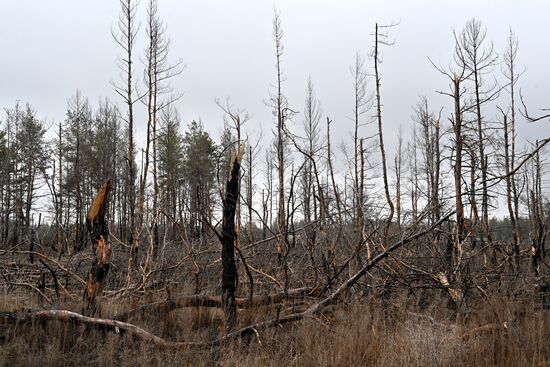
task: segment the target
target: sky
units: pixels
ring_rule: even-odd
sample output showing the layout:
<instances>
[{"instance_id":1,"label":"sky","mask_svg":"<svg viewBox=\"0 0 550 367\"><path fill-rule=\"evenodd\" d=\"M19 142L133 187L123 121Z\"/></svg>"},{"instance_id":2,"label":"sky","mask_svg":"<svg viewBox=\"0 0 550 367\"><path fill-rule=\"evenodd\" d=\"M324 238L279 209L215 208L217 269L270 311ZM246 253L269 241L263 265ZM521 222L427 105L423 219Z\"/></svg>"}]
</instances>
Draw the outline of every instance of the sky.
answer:
<instances>
[{"instance_id":1,"label":"sky","mask_svg":"<svg viewBox=\"0 0 550 367\"><path fill-rule=\"evenodd\" d=\"M223 126L223 114L214 100L229 98L234 105L246 109L252 116L245 129L254 136L270 137L273 125L272 111L265 103L276 79L272 20L275 6L281 14L284 50L282 62L285 79L283 91L294 111L303 111L307 78L311 76L323 113L323 122L327 115L333 120L333 145L349 144L352 128L353 89L350 68L357 52L365 56L368 71L372 73L372 59L368 58L373 44L374 24L398 23L388 31L395 45L383 48L383 62L381 66L384 131L391 152L397 141L397 132L401 127L405 141L410 137L412 108L422 95L427 96L432 110L443 108L443 117L448 117L452 110L450 99L435 93L448 87L448 81L435 70L428 58L445 67L452 59L454 30L459 32L468 20L474 17L487 26L487 41L493 42L495 51L502 54L510 26L519 38L518 67L526 70L518 83L533 115L539 108L550 108L549 90L550 82L550 42L550 1L418 1L288 0L282 1L246 0L219 1L207 0L159 0L159 9L171 41L170 58L175 61L181 59L185 65L185 71L172 81L174 89L184 95L176 104L184 126L191 121L201 119L206 129L217 138ZM111 30L116 24L119 8L117 0L0 0L0 107L11 107L17 100L28 101L49 125L65 119L67 100L78 88L94 105L103 96L123 105L110 82L121 80L116 64L121 51L112 39ZM145 44L145 8L148 0L141 0L137 19L141 24L136 46L138 74L140 81ZM549 135L548 125L520 123L520 135L531 138ZM138 105L137 141L143 143L145 126L144 107ZM301 124L303 117L300 113L293 118L296 125ZM486 110L488 118L497 117L493 108ZM368 88L373 91L374 81L369 76ZM500 78L498 65L494 74ZM506 106L504 97L499 103Z\"/></svg>"}]
</instances>

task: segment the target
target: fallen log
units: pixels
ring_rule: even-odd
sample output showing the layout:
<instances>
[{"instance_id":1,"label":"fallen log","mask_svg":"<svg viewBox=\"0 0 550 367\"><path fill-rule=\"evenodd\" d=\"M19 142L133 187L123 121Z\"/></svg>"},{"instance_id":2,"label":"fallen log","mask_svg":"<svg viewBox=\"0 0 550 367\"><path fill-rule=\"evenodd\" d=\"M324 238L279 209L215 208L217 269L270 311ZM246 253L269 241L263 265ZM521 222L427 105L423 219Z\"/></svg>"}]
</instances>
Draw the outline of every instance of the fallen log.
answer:
<instances>
[{"instance_id":1,"label":"fallen log","mask_svg":"<svg viewBox=\"0 0 550 367\"><path fill-rule=\"evenodd\" d=\"M222 300L220 296L194 295L183 295L173 299L169 299L148 304L142 305L133 309L120 313L112 318L116 320L125 321L134 316L142 315L146 313L156 313L169 312L176 309L190 307L222 308ZM256 307L280 303L284 301L292 301L303 300L309 297L314 297L317 295L315 288L305 287L291 290L286 294L282 292L277 294L264 296L254 296L251 301L250 298L235 298L235 304L237 308L245 308Z\"/></svg>"},{"instance_id":2,"label":"fallen log","mask_svg":"<svg viewBox=\"0 0 550 367\"><path fill-rule=\"evenodd\" d=\"M196 345L197 347L205 343L183 342L171 342L157 336L135 325L121 321L91 317L67 310L40 310L23 314L5 312L0 312L0 325L13 325L22 326L37 321L55 320L65 322L70 322L88 327L106 331L110 331L119 334L127 334L135 337L141 340L161 346L182 348Z\"/></svg>"},{"instance_id":3,"label":"fallen log","mask_svg":"<svg viewBox=\"0 0 550 367\"><path fill-rule=\"evenodd\" d=\"M108 331L122 335L126 334L143 341L152 343L159 347L181 349L192 347L202 348L216 346L235 338L245 336L257 330L279 325L301 319L295 315L290 315L284 319L267 321L256 325L241 329L214 340L205 342L183 341L170 341L155 335L134 324L116 320L90 317L72 311L64 310L40 310L22 314L6 312L0 312L0 326L10 325L23 326L38 321L53 321L68 322L103 331ZM5 334L4 339L9 337Z\"/></svg>"}]
</instances>

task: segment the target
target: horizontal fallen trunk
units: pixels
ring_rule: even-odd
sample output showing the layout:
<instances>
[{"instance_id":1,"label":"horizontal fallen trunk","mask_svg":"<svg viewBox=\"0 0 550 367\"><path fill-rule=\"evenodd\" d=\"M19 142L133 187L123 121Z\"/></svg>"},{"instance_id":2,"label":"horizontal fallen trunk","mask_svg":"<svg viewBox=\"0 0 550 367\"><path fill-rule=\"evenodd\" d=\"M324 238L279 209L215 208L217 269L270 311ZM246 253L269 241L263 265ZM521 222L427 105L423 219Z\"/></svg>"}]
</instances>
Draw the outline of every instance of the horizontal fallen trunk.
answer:
<instances>
[{"instance_id":1,"label":"horizontal fallen trunk","mask_svg":"<svg viewBox=\"0 0 550 367\"><path fill-rule=\"evenodd\" d=\"M69 322L76 324L103 331L109 331L118 334L131 336L143 341L148 342L160 347L178 349L185 349L191 347L203 348L208 347L217 346L227 341L253 333L255 331L302 319L297 314L286 317L279 320L272 320L244 328L226 335L220 338L205 342L181 341L169 341L153 334L133 324L116 320L90 317L74 312L66 310L40 310L21 314L6 312L0 312L0 326L12 325L23 326L39 321L52 321Z\"/></svg>"},{"instance_id":2,"label":"horizontal fallen trunk","mask_svg":"<svg viewBox=\"0 0 550 367\"><path fill-rule=\"evenodd\" d=\"M121 334L126 333L146 342L150 342L160 347L183 349L191 347L207 347L216 346L228 341L256 333L261 330L301 320L315 315L322 311L325 307L336 302L343 292L351 287L363 276L378 263L390 255L390 253L408 243L420 238L433 230L449 219L454 212L449 213L431 226L405 238L390 246L383 252L377 255L368 263L327 297L302 312L292 314L287 316L250 325L230 333L220 338L205 342L192 342L182 341L178 342L168 341L153 334L135 325L121 321L88 317L74 312L63 310L42 310L20 314L5 312L0 312L0 325L8 324L23 324L38 320L56 320L66 322L70 321L84 325Z\"/></svg>"},{"instance_id":3,"label":"horizontal fallen trunk","mask_svg":"<svg viewBox=\"0 0 550 367\"><path fill-rule=\"evenodd\" d=\"M171 342L157 336L135 325L120 321L107 319L88 317L75 312L64 310L41 310L24 314L20 314L5 312L0 312L0 325L25 325L37 321L55 320L65 322L71 322L83 325L90 328L114 332L118 334L127 334L135 337L141 340L161 346L175 348L185 348L191 346L199 346L206 343L182 342Z\"/></svg>"},{"instance_id":4,"label":"horizontal fallen trunk","mask_svg":"<svg viewBox=\"0 0 550 367\"><path fill-rule=\"evenodd\" d=\"M156 302L144 305L118 314L112 319L124 321L128 320L130 317L142 315L148 313L158 313L169 312L176 309L190 307L197 307L222 308L222 300L220 296L194 295L185 295L170 299ZM283 293L279 293L274 295L260 296L256 296L251 300L248 298L235 298L235 304L237 308L245 308L256 307L280 303L284 301L292 301L303 300L307 297L316 297L316 290L309 287L289 290L287 294Z\"/></svg>"}]
</instances>

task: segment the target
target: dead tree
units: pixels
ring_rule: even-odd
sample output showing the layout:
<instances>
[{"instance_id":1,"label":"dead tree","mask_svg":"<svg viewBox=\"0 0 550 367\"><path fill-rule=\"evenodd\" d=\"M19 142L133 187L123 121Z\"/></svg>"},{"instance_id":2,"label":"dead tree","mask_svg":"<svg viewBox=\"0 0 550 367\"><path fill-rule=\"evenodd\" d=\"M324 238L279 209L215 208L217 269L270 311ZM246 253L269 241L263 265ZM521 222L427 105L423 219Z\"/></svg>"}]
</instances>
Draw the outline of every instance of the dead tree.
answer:
<instances>
[{"instance_id":1,"label":"dead tree","mask_svg":"<svg viewBox=\"0 0 550 367\"><path fill-rule=\"evenodd\" d=\"M279 237L277 247L279 258L282 256L286 242L285 194L285 183L284 174L286 161L285 156L285 143L284 130L285 110L288 104L286 98L282 92L282 83L284 80L281 63L281 59L284 49L282 42L283 33L281 26L280 14L275 10L273 22L273 37L275 44L277 80L276 85L276 92L271 97L271 103L274 109L274 113L277 119L276 128L276 145L277 163L278 185L278 203L277 222Z\"/></svg>"},{"instance_id":2,"label":"dead tree","mask_svg":"<svg viewBox=\"0 0 550 367\"><path fill-rule=\"evenodd\" d=\"M255 242L255 236L254 215L257 214L254 208L254 198L256 190L254 182L255 175L255 168L257 164L258 156L261 149L260 143L261 139L258 139L254 146L250 143L247 144L247 156L243 163L243 170L245 171L246 183L246 196L247 226L246 235L249 243ZM245 139L249 142L253 139L249 136ZM262 220L263 216L259 219Z\"/></svg>"},{"instance_id":3,"label":"dead tree","mask_svg":"<svg viewBox=\"0 0 550 367\"><path fill-rule=\"evenodd\" d=\"M418 148L417 127L413 126L412 138L407 147L408 154L410 193L411 215L413 222L417 222L418 216L419 178L418 160L417 156Z\"/></svg>"},{"instance_id":4,"label":"dead tree","mask_svg":"<svg viewBox=\"0 0 550 367\"><path fill-rule=\"evenodd\" d=\"M105 216L108 211L108 207L109 195L111 187L111 181L109 178L100 188L93 202L86 220L87 227L92 243L94 255L94 261L88 276L84 294L83 313L89 315L95 314L97 307L97 303L96 298L102 295L104 284L110 265L111 246L109 240L109 230Z\"/></svg>"},{"instance_id":5,"label":"dead tree","mask_svg":"<svg viewBox=\"0 0 550 367\"><path fill-rule=\"evenodd\" d=\"M304 224L308 226L305 230L307 246L312 268L315 274L315 280L317 280L317 268L314 255L317 241L317 231L315 226L310 226L312 219L315 223L320 218L320 228L326 225L325 220L327 213L325 202L324 189L320 186L318 178L320 173L318 170L318 160L317 156L322 148L322 143L319 142L320 137L319 126L321 115L320 103L316 97L310 76L307 81L303 127L305 134L303 145L298 145L296 141L298 137L290 137L298 151L304 155L302 182L302 204L303 208ZM319 216L317 209L317 201L319 201Z\"/></svg>"},{"instance_id":6,"label":"dead tree","mask_svg":"<svg viewBox=\"0 0 550 367\"><path fill-rule=\"evenodd\" d=\"M64 149L62 136L63 134L61 122L59 122L58 127L57 153L58 157L58 187L57 191L54 195L55 210L56 214L55 216L56 232L57 246L58 256L60 257L62 253L66 250L68 254L70 254L70 250L68 246L65 248L66 241L64 241L63 218L63 206L64 202L63 193L63 187L64 183L63 178L63 169ZM55 183L52 176L52 190L55 191ZM55 177L55 162L53 166Z\"/></svg>"},{"instance_id":7,"label":"dead tree","mask_svg":"<svg viewBox=\"0 0 550 367\"><path fill-rule=\"evenodd\" d=\"M242 142L241 130L243 125L251 118L244 109L235 108L227 99L223 105L218 99L217 104L225 114L224 119L227 125L233 124L236 135L236 143L231 141L227 147L230 155L228 163L225 187L223 193L222 234L217 234L222 244L222 306L225 316L225 326L227 331L231 331L234 327L237 319L235 301L235 292L237 284L237 271L235 261L235 249L239 254L240 258L246 270L250 284L250 300L253 296L253 279L245 259L240 248L241 226L240 220L241 182L241 164L245 151L245 146Z\"/></svg>"},{"instance_id":8,"label":"dead tree","mask_svg":"<svg viewBox=\"0 0 550 367\"><path fill-rule=\"evenodd\" d=\"M453 88L453 92L452 96L454 100L454 115L452 121L453 126L455 150L454 152L455 157L453 171L454 175L455 193L455 206L457 223L456 230L455 251L462 246L464 239L464 209L462 199L462 152L463 146L462 123L461 90L461 83L463 80L461 76L454 75L452 79ZM448 251L448 256L452 257L452 251Z\"/></svg>"},{"instance_id":9,"label":"dead tree","mask_svg":"<svg viewBox=\"0 0 550 367\"><path fill-rule=\"evenodd\" d=\"M463 170L464 126L463 115L466 109L462 102L465 91L463 84L469 77L470 75L463 63L457 62L458 67L454 69L451 66L449 72L437 66L430 60L433 66L444 76L450 79L449 92L439 91L438 93L451 97L454 104L454 112L449 120L452 126L452 138L454 161L451 159L454 179L455 199L456 226L453 230L452 236L453 240L449 240L446 250L446 259L449 270L453 267L453 260L460 254L465 238L465 222L462 184L463 176ZM458 60L464 59L463 50L460 45L455 33L455 59Z\"/></svg>"},{"instance_id":10,"label":"dead tree","mask_svg":"<svg viewBox=\"0 0 550 367\"><path fill-rule=\"evenodd\" d=\"M395 183L396 193L395 191L396 199L396 218L398 229L401 230L402 219L401 210L401 203L402 199L401 190L402 165L403 157L402 140L401 127L398 134L398 143L397 152L394 159L395 179Z\"/></svg>"},{"instance_id":11,"label":"dead tree","mask_svg":"<svg viewBox=\"0 0 550 367\"><path fill-rule=\"evenodd\" d=\"M222 278L221 289L222 305L225 316L225 326L227 331L231 331L236 324L237 319L235 299L235 294L237 279L237 274L235 260L235 239L236 235L235 224L235 215L240 194L239 190L240 172L241 162L244 152L242 145L238 144L237 154L232 153L231 166L230 173L227 179L226 185L225 196L223 200L223 211L221 240L222 246Z\"/></svg>"},{"instance_id":12,"label":"dead tree","mask_svg":"<svg viewBox=\"0 0 550 367\"><path fill-rule=\"evenodd\" d=\"M509 110L511 118L508 120L507 115L503 112L504 122L504 129L506 189L508 209L513 233L513 251L515 258L516 271L519 271L519 260L521 241L521 236L519 226L519 197L517 187L517 180L515 175L510 173L515 170L516 148L516 117L515 94L515 85L519 77L517 73L515 64L518 48L518 39L510 29L507 46L504 52L503 60L504 64L502 72L507 80L507 89L510 95L510 101Z\"/></svg>"},{"instance_id":13,"label":"dead tree","mask_svg":"<svg viewBox=\"0 0 550 367\"><path fill-rule=\"evenodd\" d=\"M381 105L379 65L381 62L381 57L379 53L379 45L391 45L392 43L387 40L387 35L379 32L379 26L376 22L375 29L375 40L373 53L375 74L376 100L376 118L378 125L379 146L380 150L384 187L384 191L388 207L388 213L384 230L384 242L386 242L388 238L389 229L394 213L394 205L391 196L389 186L387 168L386 157L383 134ZM388 26L383 26L382 28L390 27Z\"/></svg>"},{"instance_id":14,"label":"dead tree","mask_svg":"<svg viewBox=\"0 0 550 367\"><path fill-rule=\"evenodd\" d=\"M353 78L354 98L353 117L354 127L353 134L354 154L352 163L353 167L353 197L354 229L358 237L361 242L364 224L364 218L363 209L364 203L363 182L361 178L364 174L361 168L361 162L363 157L363 153L361 148L362 140L359 135L359 128L366 123L361 123L361 118L368 111L371 100L368 96L366 88L367 74L365 70L364 61L360 54L357 52L355 62L351 69L351 73Z\"/></svg>"},{"instance_id":15,"label":"dead tree","mask_svg":"<svg viewBox=\"0 0 550 367\"><path fill-rule=\"evenodd\" d=\"M338 216L339 227L342 228L343 224L342 211L343 211L341 202L340 191L336 182L335 177L333 164L332 159L332 155L330 135L330 124L333 122L327 116L326 121L326 139L327 159L328 173L330 177L334 198L335 199Z\"/></svg>"},{"instance_id":16,"label":"dead tree","mask_svg":"<svg viewBox=\"0 0 550 367\"><path fill-rule=\"evenodd\" d=\"M530 232L531 245L530 250L530 255L531 271L535 276L539 276L540 272L540 264L544 250L544 246L546 235L542 191L542 176L541 171L542 165L539 150L537 150L532 163L532 170L531 187L527 186L527 189L529 197L528 204L529 208L531 225ZM539 140L536 143L536 148L540 147Z\"/></svg>"},{"instance_id":17,"label":"dead tree","mask_svg":"<svg viewBox=\"0 0 550 367\"><path fill-rule=\"evenodd\" d=\"M488 178L488 156L486 152L486 142L488 137L486 136L487 124L483 119L482 110L482 106L498 96L499 90L496 85L497 84L488 86L484 84L483 79L484 75L490 73L493 67L497 62L497 56L494 54L492 45L485 47L486 30L478 20L471 19L466 25L460 36L459 45L461 52L456 54L458 63L462 65L469 73L469 78L473 82L474 94L474 104L477 139L476 143L478 150L478 156L475 160L477 164L471 167L472 170L481 170L482 197L482 229L481 237L482 245L486 238L489 245L492 249L492 238L489 226L489 198L487 178ZM475 189L471 188L473 198L472 205L475 203ZM474 219L477 219L477 209L474 213ZM494 248L493 250L492 259L494 256ZM474 221L474 228L476 224Z\"/></svg>"},{"instance_id":18,"label":"dead tree","mask_svg":"<svg viewBox=\"0 0 550 367\"><path fill-rule=\"evenodd\" d=\"M314 164L317 160L316 156L321 149L319 139L319 124L321 116L320 104L315 94L311 78L308 78L304 111L304 119L303 126L305 134L305 141L301 149L305 152L304 157L303 180L302 184L303 188L303 211L305 224L311 223L312 217L317 218L314 193L315 175L320 173L314 169ZM315 229L306 230L309 246L313 246L315 242ZM321 207L320 217L325 217L325 212L324 203L320 203ZM322 196L321 187L318 187L319 195Z\"/></svg>"},{"instance_id":19,"label":"dead tree","mask_svg":"<svg viewBox=\"0 0 550 367\"><path fill-rule=\"evenodd\" d=\"M128 166L126 178L127 188L127 198L129 209L128 217L129 217L126 233L126 239L128 243L132 248L132 252L129 257L129 267L132 267L133 259L133 254L135 210L135 177L134 154L135 149L134 138L134 89L133 72L134 74L133 57L133 53L137 29L135 25L135 16L137 8L137 2L133 0L120 0L120 14L118 20L118 35L113 32L113 39L121 48L124 54L119 61L119 67L125 79L121 85L114 85L116 91L122 98L127 107L127 115L124 119L127 124L128 145L126 158Z\"/></svg>"},{"instance_id":20,"label":"dead tree","mask_svg":"<svg viewBox=\"0 0 550 367\"><path fill-rule=\"evenodd\" d=\"M265 151L265 163L266 167L265 174L265 187L262 191L262 220L263 224L262 229L262 238L265 239L267 238L267 232L270 231L273 224L273 172L274 168L273 157L274 153L271 144Z\"/></svg>"},{"instance_id":21,"label":"dead tree","mask_svg":"<svg viewBox=\"0 0 550 367\"><path fill-rule=\"evenodd\" d=\"M438 220L441 212L441 204L439 198L440 184L440 165L441 167L440 157L441 153L440 148L440 127L439 118L429 111L427 98L422 96L414 109L414 114L413 119L418 123L420 130L420 149L422 153L422 169L425 176L425 183L426 201L427 205L430 209L430 214L429 218L430 224Z\"/></svg>"},{"instance_id":22,"label":"dead tree","mask_svg":"<svg viewBox=\"0 0 550 367\"><path fill-rule=\"evenodd\" d=\"M174 93L169 80L182 73L183 69L181 60L169 64L168 57L170 46L170 41L166 34L166 26L158 14L158 0L149 0L148 11L147 34L149 41L145 56L146 60L146 69L144 80L147 87L148 130L146 151L149 152L149 146L152 145L152 157L153 201L152 211L154 218L157 218L158 208L159 187L158 183L157 150L158 112L164 109L180 98L182 94ZM143 199L147 170L144 170L144 175L140 184L140 218L143 214ZM154 220L152 224L153 232L153 245L156 250L159 244L158 222ZM169 94L169 98L161 98L164 94ZM148 166L149 160L147 153L146 160ZM140 223L144 219L138 218Z\"/></svg>"},{"instance_id":23,"label":"dead tree","mask_svg":"<svg viewBox=\"0 0 550 367\"><path fill-rule=\"evenodd\" d=\"M511 157L512 153L510 147L510 136L507 115L503 113L504 146L504 158L506 181L506 191L507 205L510 217L510 221L512 226L513 236L513 251L515 259L514 264L515 262L516 271L519 271L520 253L520 235L518 221L516 215L515 206L516 202L514 199L514 192L513 185L514 175L510 174L512 170L512 159Z\"/></svg>"}]
</instances>

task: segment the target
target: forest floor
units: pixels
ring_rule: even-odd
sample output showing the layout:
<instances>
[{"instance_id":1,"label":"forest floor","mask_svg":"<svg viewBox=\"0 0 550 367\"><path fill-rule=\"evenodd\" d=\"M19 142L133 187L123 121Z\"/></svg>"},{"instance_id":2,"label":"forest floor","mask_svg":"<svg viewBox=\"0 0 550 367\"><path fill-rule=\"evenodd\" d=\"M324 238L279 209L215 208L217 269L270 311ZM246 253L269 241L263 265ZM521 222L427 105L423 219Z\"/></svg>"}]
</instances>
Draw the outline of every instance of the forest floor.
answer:
<instances>
[{"instance_id":1,"label":"forest floor","mask_svg":"<svg viewBox=\"0 0 550 367\"><path fill-rule=\"evenodd\" d=\"M545 310L531 298L513 300L495 295L470 306L468 314L454 312L444 292L436 293L420 303L419 296L405 295L384 300L379 297L351 295L340 303L329 307L320 315L262 330L248 336L211 347L163 348L156 344L121 333L87 328L77 323L64 321L37 321L30 324L6 327L0 323L0 366L7 366L248 366L550 366L550 310ZM224 335L222 311L218 308L188 307L131 316L127 321L169 341L209 341ZM304 309L304 302L284 303L278 305L264 306L239 310L239 327L260 322ZM120 298L105 298L101 312L102 317L111 318L123 311L160 299L160 295L148 297ZM15 311L41 308L36 297L24 292L8 294L4 289L0 298L0 311ZM47 307L80 312L80 302L65 302Z\"/></svg>"}]
</instances>

